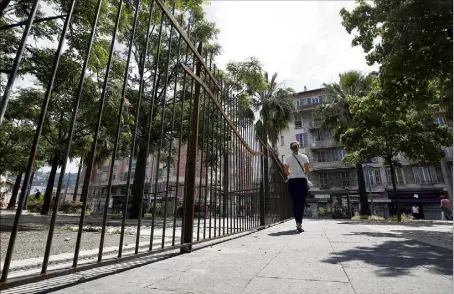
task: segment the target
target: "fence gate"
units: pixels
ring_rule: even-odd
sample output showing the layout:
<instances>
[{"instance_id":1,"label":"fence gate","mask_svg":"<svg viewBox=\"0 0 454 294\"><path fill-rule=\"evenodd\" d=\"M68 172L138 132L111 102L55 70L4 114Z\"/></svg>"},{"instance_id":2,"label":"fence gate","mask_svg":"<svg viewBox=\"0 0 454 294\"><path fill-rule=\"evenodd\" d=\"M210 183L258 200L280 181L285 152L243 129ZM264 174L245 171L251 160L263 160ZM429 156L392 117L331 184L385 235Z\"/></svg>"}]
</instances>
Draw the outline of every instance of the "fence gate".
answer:
<instances>
[{"instance_id":1,"label":"fence gate","mask_svg":"<svg viewBox=\"0 0 454 294\"><path fill-rule=\"evenodd\" d=\"M210 24L200 24L200 13L184 3L165 3L161 0L135 1L129 0L57 1L50 9L60 15L46 17L38 0L24 1L2 1L0 27L1 44L12 44L2 59L2 97L0 127L3 134L24 132L30 156L15 172L24 174L14 217L2 216L2 225L11 229L2 269L1 287L5 288L129 258L180 248L181 252L190 252L194 244L251 230L283 220L289 217L288 199L281 165L268 146L259 140L254 128L254 116L231 80L217 68L213 61L217 48L206 42ZM34 174L44 163L48 162L56 172L57 187L52 195L52 187L46 191L42 205L51 217L22 215L24 207L31 209L34 195L29 190ZM33 244L34 248L43 247L40 255L27 255L26 225L37 221L45 227L43 244ZM64 176L69 159L82 163L74 190L66 193ZM26 272L19 265L32 258L42 258L41 264L30 264ZM23 74L34 86L14 85ZM76 215L62 212L63 207L75 207ZM68 242L58 241L58 249L54 241L67 235ZM99 240L93 249L87 238ZM88 250L98 249L96 258Z\"/></svg>"}]
</instances>

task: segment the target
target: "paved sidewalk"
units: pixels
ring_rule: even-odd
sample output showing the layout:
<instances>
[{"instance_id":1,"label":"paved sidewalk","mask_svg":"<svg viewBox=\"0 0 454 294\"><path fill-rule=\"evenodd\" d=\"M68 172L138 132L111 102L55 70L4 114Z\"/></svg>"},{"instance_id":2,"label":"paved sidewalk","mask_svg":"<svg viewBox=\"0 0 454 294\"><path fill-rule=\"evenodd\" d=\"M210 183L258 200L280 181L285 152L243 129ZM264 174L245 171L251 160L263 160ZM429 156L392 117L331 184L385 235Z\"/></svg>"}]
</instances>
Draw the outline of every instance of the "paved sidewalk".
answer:
<instances>
[{"instance_id":1,"label":"paved sidewalk","mask_svg":"<svg viewBox=\"0 0 454 294\"><path fill-rule=\"evenodd\" d=\"M325 220L307 220L305 224L306 233L295 234L293 222L289 222L237 239L187 254L178 256L138 268L73 286L53 293L67 294L76 293L158 293L162 294L193 293L197 294L208 293L289 293L328 294L363 293L367 294L376 293L425 293L453 293L453 259L452 248L447 250L446 245L436 246L412 240L414 235L401 233L401 228L396 232L392 226L380 225L379 230L370 224ZM433 225L421 226L417 229L422 234L430 232L452 238L452 226L434 230Z\"/></svg>"}]
</instances>

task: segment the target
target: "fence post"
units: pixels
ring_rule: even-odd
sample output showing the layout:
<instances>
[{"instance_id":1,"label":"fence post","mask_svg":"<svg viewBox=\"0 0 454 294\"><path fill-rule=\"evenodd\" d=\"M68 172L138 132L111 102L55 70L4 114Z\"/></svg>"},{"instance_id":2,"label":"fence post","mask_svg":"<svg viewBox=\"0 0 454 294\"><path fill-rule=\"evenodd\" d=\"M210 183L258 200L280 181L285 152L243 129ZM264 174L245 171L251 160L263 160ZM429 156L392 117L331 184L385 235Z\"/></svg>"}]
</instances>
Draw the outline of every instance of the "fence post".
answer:
<instances>
[{"instance_id":1,"label":"fence post","mask_svg":"<svg viewBox=\"0 0 454 294\"><path fill-rule=\"evenodd\" d=\"M183 221L182 230L183 228L183 244L190 244L185 246L180 249L180 253L190 253L192 250L194 214L194 207L196 188L196 169L198 142L199 118L201 84L195 81L192 121L191 124L191 134L190 134L187 158L187 179L185 193L185 201ZM200 60L197 60L196 67L196 75L200 78L202 64ZM200 54L202 53L202 42L200 42L197 49Z\"/></svg>"},{"instance_id":2,"label":"fence post","mask_svg":"<svg viewBox=\"0 0 454 294\"><path fill-rule=\"evenodd\" d=\"M265 205L266 197L269 196L269 192L268 159L268 154L267 149L262 143L261 147L263 155L261 159L261 165L262 175L260 193L260 197L259 201L260 205L260 226L265 226L266 222L265 217Z\"/></svg>"}]
</instances>

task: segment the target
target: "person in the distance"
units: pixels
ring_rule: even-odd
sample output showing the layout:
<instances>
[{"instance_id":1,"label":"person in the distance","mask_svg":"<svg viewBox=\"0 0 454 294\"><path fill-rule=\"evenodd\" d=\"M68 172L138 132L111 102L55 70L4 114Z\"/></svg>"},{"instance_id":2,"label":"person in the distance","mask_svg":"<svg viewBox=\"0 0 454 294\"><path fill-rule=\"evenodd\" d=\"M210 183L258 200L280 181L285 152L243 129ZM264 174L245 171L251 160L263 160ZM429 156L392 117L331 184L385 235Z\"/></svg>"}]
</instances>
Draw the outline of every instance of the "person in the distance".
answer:
<instances>
[{"instance_id":1,"label":"person in the distance","mask_svg":"<svg viewBox=\"0 0 454 294\"><path fill-rule=\"evenodd\" d=\"M291 154L287 155L284 161L284 171L288 178L288 190L293 202L294 217L295 219L298 232L303 232L302 223L304 212L304 208L306 198L308 191L309 160L306 155L299 153L299 143L295 141L290 143Z\"/></svg>"}]
</instances>

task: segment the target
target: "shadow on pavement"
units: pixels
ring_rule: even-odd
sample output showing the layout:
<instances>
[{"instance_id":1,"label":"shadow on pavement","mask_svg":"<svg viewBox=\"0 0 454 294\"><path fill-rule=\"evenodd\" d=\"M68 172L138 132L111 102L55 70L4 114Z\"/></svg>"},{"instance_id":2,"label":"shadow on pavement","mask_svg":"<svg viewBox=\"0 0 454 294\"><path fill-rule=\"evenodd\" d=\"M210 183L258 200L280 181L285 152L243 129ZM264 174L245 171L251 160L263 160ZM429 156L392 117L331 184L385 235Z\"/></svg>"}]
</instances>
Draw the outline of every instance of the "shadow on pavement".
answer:
<instances>
[{"instance_id":1,"label":"shadow on pavement","mask_svg":"<svg viewBox=\"0 0 454 294\"><path fill-rule=\"evenodd\" d=\"M359 246L352 249L332 253L333 256L321 261L327 263L341 263L348 266L350 262L355 267L359 268L368 265L376 266L376 273L378 276L395 277L407 275L411 275L411 269L422 266L444 275L453 276L453 254L452 250L426 244L413 240L406 240L405 235L398 235L389 233L369 232L358 232L344 235L349 236L358 236L382 238L392 238L393 240L388 240L378 244L371 243L371 246ZM442 234L442 232L418 231L420 234L437 233ZM402 238L402 240L395 240L396 239Z\"/></svg>"},{"instance_id":2,"label":"shadow on pavement","mask_svg":"<svg viewBox=\"0 0 454 294\"><path fill-rule=\"evenodd\" d=\"M284 231L271 233L267 234L270 236L281 236L290 235L294 235L299 234L295 231L297 230L288 230Z\"/></svg>"}]
</instances>

